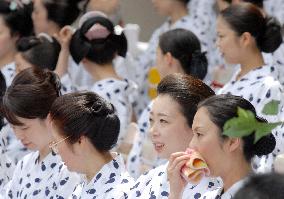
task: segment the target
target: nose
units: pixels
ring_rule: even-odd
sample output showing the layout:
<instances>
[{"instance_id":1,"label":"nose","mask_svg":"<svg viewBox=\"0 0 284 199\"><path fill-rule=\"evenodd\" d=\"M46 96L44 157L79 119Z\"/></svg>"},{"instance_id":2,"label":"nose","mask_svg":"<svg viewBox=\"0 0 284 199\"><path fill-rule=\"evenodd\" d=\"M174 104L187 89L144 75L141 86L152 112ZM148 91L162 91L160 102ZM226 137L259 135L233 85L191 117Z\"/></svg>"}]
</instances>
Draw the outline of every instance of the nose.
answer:
<instances>
[{"instance_id":1,"label":"nose","mask_svg":"<svg viewBox=\"0 0 284 199\"><path fill-rule=\"evenodd\" d=\"M160 134L157 127L155 123L153 123L150 127L149 132L151 139L158 137Z\"/></svg>"},{"instance_id":2,"label":"nose","mask_svg":"<svg viewBox=\"0 0 284 199\"><path fill-rule=\"evenodd\" d=\"M197 150L198 145L197 144L195 137L196 136L193 136L189 144L189 148L196 150Z\"/></svg>"}]
</instances>

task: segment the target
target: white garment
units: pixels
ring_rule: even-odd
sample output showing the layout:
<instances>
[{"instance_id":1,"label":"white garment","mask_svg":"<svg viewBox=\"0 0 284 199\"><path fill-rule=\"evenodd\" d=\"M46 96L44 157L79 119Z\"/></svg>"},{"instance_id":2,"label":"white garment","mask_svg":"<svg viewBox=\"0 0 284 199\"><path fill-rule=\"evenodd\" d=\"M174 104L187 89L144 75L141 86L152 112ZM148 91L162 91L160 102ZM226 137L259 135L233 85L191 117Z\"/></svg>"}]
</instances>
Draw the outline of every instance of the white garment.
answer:
<instances>
[{"instance_id":1,"label":"white garment","mask_svg":"<svg viewBox=\"0 0 284 199\"><path fill-rule=\"evenodd\" d=\"M120 199L124 199L128 198L128 194L131 186L133 186L134 181L133 180L128 173L125 168L124 162L123 158L118 154L113 160L103 166L100 170L88 184L86 179L79 185L75 189L70 199L94 199L92 198L101 199L113 199L111 198Z\"/></svg>"},{"instance_id":2,"label":"white garment","mask_svg":"<svg viewBox=\"0 0 284 199\"><path fill-rule=\"evenodd\" d=\"M223 188L224 187L219 187L216 189L215 190L206 192L203 196L199 198L206 199L232 199L236 193L237 193L239 189L243 187L247 180L247 178L245 178L241 180L232 185L227 191L222 194Z\"/></svg>"},{"instance_id":3,"label":"white garment","mask_svg":"<svg viewBox=\"0 0 284 199\"><path fill-rule=\"evenodd\" d=\"M7 148L9 132L9 127L7 124L3 126L0 132L0 190L11 180L15 168L15 164L13 162L7 154Z\"/></svg>"},{"instance_id":4,"label":"white garment","mask_svg":"<svg viewBox=\"0 0 284 199\"><path fill-rule=\"evenodd\" d=\"M98 94L105 99L114 105L115 108L119 117L121 126L120 127L120 132L118 141L117 145L120 146L119 145L123 140L125 138L128 126L130 124L132 117L132 104L136 95L136 92L137 88L135 83L126 79L122 80L120 80L113 78L108 78L96 82L90 89L92 91Z\"/></svg>"},{"instance_id":5,"label":"white garment","mask_svg":"<svg viewBox=\"0 0 284 199\"><path fill-rule=\"evenodd\" d=\"M76 186L79 184L80 180L79 176L77 174L69 172L59 156L51 152L41 161L39 161L39 151L33 152L27 155L18 163L13 176L12 180L8 183L4 194L6 198L23 198L21 199L29 198L29 199L33 198L37 199L42 198L52 198L63 199L69 197Z\"/></svg>"},{"instance_id":6,"label":"white garment","mask_svg":"<svg viewBox=\"0 0 284 199\"><path fill-rule=\"evenodd\" d=\"M4 66L1 70L1 71L3 74L5 78L6 82L6 86L9 87L11 84L13 79L14 79L16 72L15 73L16 67L14 62L13 62L11 63L10 63Z\"/></svg>"},{"instance_id":7,"label":"white garment","mask_svg":"<svg viewBox=\"0 0 284 199\"><path fill-rule=\"evenodd\" d=\"M235 80L240 70L235 73L230 81L221 89L220 89L218 94L227 94L229 93L235 95L240 96L251 102L254 106L256 110L258 116L264 117L266 119L270 122L277 122L283 120L281 114L281 110L283 110L283 99L284 101L283 93L283 89L280 83L276 78L278 74L277 68L273 66L264 66L253 70L248 73L239 80ZM278 143L284 143L282 133L280 127L272 131L276 139L277 144L275 150L270 154L261 158L264 160L260 160L256 157L253 162L253 169L263 168L267 171L271 170L273 165L274 159L277 154L284 151L284 146ZM265 105L272 100L280 101L279 114L272 116L263 114L262 111Z\"/></svg>"},{"instance_id":8,"label":"white garment","mask_svg":"<svg viewBox=\"0 0 284 199\"><path fill-rule=\"evenodd\" d=\"M169 183L167 179L167 169L168 163L160 166L147 172L139 177L132 188L131 187L130 198L140 198L142 199L147 198L164 199L168 198L170 192L170 188ZM216 179L203 178L201 182L197 185L195 185L188 183L185 189L183 194L183 198L187 199L198 198L207 191L212 190L220 185Z\"/></svg>"}]
</instances>

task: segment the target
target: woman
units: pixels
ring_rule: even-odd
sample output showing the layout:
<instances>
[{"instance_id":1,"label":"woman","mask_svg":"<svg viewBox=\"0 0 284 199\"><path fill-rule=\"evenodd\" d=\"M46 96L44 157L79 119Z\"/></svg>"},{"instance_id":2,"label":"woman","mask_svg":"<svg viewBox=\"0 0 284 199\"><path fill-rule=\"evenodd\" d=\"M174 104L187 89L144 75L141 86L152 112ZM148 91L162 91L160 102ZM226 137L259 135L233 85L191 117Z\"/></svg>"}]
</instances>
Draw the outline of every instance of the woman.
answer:
<instances>
[{"instance_id":1,"label":"woman","mask_svg":"<svg viewBox=\"0 0 284 199\"><path fill-rule=\"evenodd\" d=\"M217 21L217 32L218 34L217 45L225 60L231 64L239 64L240 68L236 72L231 79L219 92L221 94L229 93L235 95L241 96L249 101L255 106L257 114L272 122L276 122L280 120L281 114L279 114L283 101L282 87L277 79L278 75L277 66L270 65L266 65L261 52L265 52L270 53L276 50L282 42L282 36L280 27L274 18L265 18L260 10L252 4L246 3L235 5L233 5L222 11ZM263 160L255 160L255 168L260 169L264 171L271 170L273 163L274 156L284 150L280 143L281 143L283 138L281 133L275 130L274 134L277 135L277 141L279 144L273 154L263 157ZM271 102L273 100L280 102L276 115L264 115L262 111L267 103Z\"/></svg>"},{"instance_id":2,"label":"woman","mask_svg":"<svg viewBox=\"0 0 284 199\"><path fill-rule=\"evenodd\" d=\"M131 178L126 170L122 156L118 154L109 152L115 145L118 139L120 123L113 106L101 97L94 93L90 92L77 93L67 94L58 98L54 103L50 111L50 118L52 129L52 133L55 140L50 146L54 151L59 153L69 170L84 174L85 177L82 184L77 186L71 198L128 198L127 194L130 190L133 183Z\"/></svg>"},{"instance_id":3,"label":"woman","mask_svg":"<svg viewBox=\"0 0 284 199\"><path fill-rule=\"evenodd\" d=\"M203 26L203 23L197 23L193 16L190 15L187 5L190 0L152 0L153 6L160 16L161 15L168 19L159 27L154 31L148 43L149 43L148 47L145 52L138 57L136 62L135 69L136 69L133 81L134 81L138 84L140 88L139 92L140 96L135 109L136 113L139 117L142 112L147 106L150 101L148 94L148 85L147 78L149 70L151 67L155 66L156 60L156 50L158 46L159 38L160 35L170 30L178 28L183 28L192 31L200 39L203 51L207 50L208 44L208 31L207 27Z\"/></svg>"},{"instance_id":4,"label":"woman","mask_svg":"<svg viewBox=\"0 0 284 199\"><path fill-rule=\"evenodd\" d=\"M159 157L168 160L171 154L178 151L184 151L192 138L192 122L197 109L197 104L202 100L215 94L206 84L205 85L202 81L188 75L178 74L172 74L165 77L158 85L158 96L154 101L150 113L150 136L154 148ZM131 192L132 197L142 198L169 197L169 187L166 170L167 164L166 163L158 167L147 172L139 177ZM219 184L215 181L217 180L205 178L200 185L196 186L192 184L188 184L185 194L190 198L198 197L202 193L213 188Z\"/></svg>"},{"instance_id":5,"label":"woman","mask_svg":"<svg viewBox=\"0 0 284 199\"><path fill-rule=\"evenodd\" d=\"M256 111L253 105L248 101L241 97L230 95L216 95L205 100L198 105L198 109L193 121L193 137L189 144L189 147L198 151L207 163L212 177L221 177L223 182L223 186L203 194L200 198L209 199L213 199L218 198L222 199L232 198L238 190L242 187L248 176L252 174L251 160L255 155L259 156L266 155L272 152L275 146L276 142L274 137L271 133L263 137L254 144L255 137L255 133L253 132L247 136L241 137L230 137L223 134L223 128L226 122L230 119L237 116L238 107L251 111L254 115L256 120L262 123L267 123L264 119L260 118L256 115ZM180 169L188 159L188 155L183 152L179 152L171 155L168 168L168 174L170 179L171 197L176 199L181 197L182 190L185 184L185 180L180 176Z\"/></svg>"},{"instance_id":6,"label":"woman","mask_svg":"<svg viewBox=\"0 0 284 199\"><path fill-rule=\"evenodd\" d=\"M17 48L18 52L15 57L16 71L17 73L27 68L33 67L37 67L43 69L47 69L53 71L56 69L57 64L60 51L60 45L57 40L44 33L40 33L37 37L33 36L29 37L25 37L21 39L17 42ZM62 85L61 90L63 94L75 90L67 73L61 79Z\"/></svg>"},{"instance_id":7,"label":"woman","mask_svg":"<svg viewBox=\"0 0 284 199\"><path fill-rule=\"evenodd\" d=\"M204 79L207 73L208 64L206 59L205 53L201 52L201 46L200 42L197 37L194 33L188 30L182 29L175 29L164 33L160 36L157 50L156 55L156 67L162 79L169 74L178 73L191 75L199 79ZM127 165L131 175L137 178L142 174L144 169L148 170L150 168L154 168L152 167L157 166L162 162L158 161L151 160L146 151L145 146L147 146L149 142L151 142L148 136L149 134L149 115L152 104L152 101L148 106L142 113L138 121L138 126L139 131L134 142L128 158L128 162Z\"/></svg>"},{"instance_id":8,"label":"woman","mask_svg":"<svg viewBox=\"0 0 284 199\"><path fill-rule=\"evenodd\" d=\"M115 32L113 23L107 18L99 12L93 12L89 18L88 13L81 18L80 23L80 27L73 35L70 42L70 53L77 64L81 63L93 80L95 82L88 90L95 92L113 104L117 111L118 116L120 120L120 133L118 143L117 142L118 148L122 144L126 136L128 126L132 119L132 103L134 94L136 90L136 85L131 81L119 77L114 68L113 61L117 56L125 57L127 50L127 41L123 32L119 33Z\"/></svg>"},{"instance_id":9,"label":"woman","mask_svg":"<svg viewBox=\"0 0 284 199\"><path fill-rule=\"evenodd\" d=\"M15 70L14 57L17 51L16 48L16 42L22 37L31 35L33 31L33 25L31 17L32 7L31 3L25 4L27 3L21 3L21 1L0 1L0 27L1 31L0 38L0 67L1 71L5 77L7 85L8 86L10 85L15 75Z\"/></svg>"},{"instance_id":10,"label":"woman","mask_svg":"<svg viewBox=\"0 0 284 199\"><path fill-rule=\"evenodd\" d=\"M35 68L28 68L17 75L3 97L3 106L5 117L10 124L16 136L26 148L33 151L22 158L17 165L12 178L5 188L3 195L6 198L45 198L49 197L58 198L66 198L71 195L72 191L79 182L79 178L76 174L69 172L59 156L51 151L49 144L52 140L48 123L47 116L53 102L60 95L60 83L57 76L53 72L42 70Z\"/></svg>"}]
</instances>

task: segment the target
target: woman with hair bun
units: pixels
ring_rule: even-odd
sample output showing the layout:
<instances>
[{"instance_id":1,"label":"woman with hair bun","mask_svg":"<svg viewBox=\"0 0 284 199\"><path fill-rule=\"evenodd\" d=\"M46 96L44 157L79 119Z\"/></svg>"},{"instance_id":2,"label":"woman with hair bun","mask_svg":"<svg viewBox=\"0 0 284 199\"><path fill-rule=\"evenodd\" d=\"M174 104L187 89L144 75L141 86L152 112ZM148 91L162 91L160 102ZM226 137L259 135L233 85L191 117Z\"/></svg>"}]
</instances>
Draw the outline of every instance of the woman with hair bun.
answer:
<instances>
[{"instance_id":1,"label":"woman with hair bun","mask_svg":"<svg viewBox=\"0 0 284 199\"><path fill-rule=\"evenodd\" d=\"M230 119L237 116L238 107L251 111L258 122L266 123L267 121L257 116L254 106L248 101L241 97L230 95L216 95L202 101L198 106L198 110L194 117L192 129L193 131L193 136L189 144L189 147L199 152L206 162L210 170L210 175L213 177L219 177L222 179L223 185L215 189L215 190L204 193L198 198L209 199L217 199L215 198L226 199L233 198L237 191L243 186L247 179L253 172L251 165L251 159L255 156L262 156L270 153L275 149L276 141L272 133L262 137L262 138L254 144L255 136L255 132L243 137L230 137L223 134L223 128L226 122ZM181 167L185 164L188 159L188 155L183 152L172 153L169 161L168 170L168 174L170 182L170 186L171 190L169 198L176 199L181 198L185 181L181 176Z\"/></svg>"},{"instance_id":2,"label":"woman with hair bun","mask_svg":"<svg viewBox=\"0 0 284 199\"><path fill-rule=\"evenodd\" d=\"M17 1L8 1L2 0L4 1L0 1L0 28L1 32L0 37L0 67L1 71L5 77L7 85L8 86L10 85L15 75L15 68L14 57L17 51L16 47L16 43L19 39L23 37L32 35L33 31L33 25L31 17L32 9L32 3L29 3L29 1L22 2L21 0Z\"/></svg>"},{"instance_id":3,"label":"woman with hair bun","mask_svg":"<svg viewBox=\"0 0 284 199\"><path fill-rule=\"evenodd\" d=\"M86 199L93 198L99 199L110 198L126 199L133 183L133 180L126 170L122 156L116 153L109 152L116 144L118 140L120 128L120 122L115 110L114 106L98 95L92 92L78 92L64 95L56 99L51 108L50 113L50 118L53 136L55 140L50 146L55 152L59 153L69 170L84 174L83 182L77 186L72 195L72 198L82 198Z\"/></svg>"},{"instance_id":4,"label":"woman with hair bun","mask_svg":"<svg viewBox=\"0 0 284 199\"><path fill-rule=\"evenodd\" d=\"M66 198L70 196L72 191L79 182L79 178L77 174L69 172L59 156L50 150L49 143L53 140L50 132L49 123L47 117L52 104L60 94L60 81L56 74L50 71L33 68L28 68L17 74L11 85L7 90L3 98L3 111L5 117L13 129L16 136L26 148L33 151L22 158L18 163L16 167L12 178L5 188L2 193L7 198Z\"/></svg>"},{"instance_id":5,"label":"woman with hair bun","mask_svg":"<svg viewBox=\"0 0 284 199\"><path fill-rule=\"evenodd\" d=\"M223 94L228 93L242 97L250 101L255 106L257 114L272 122L276 122L280 120L281 114L280 114L283 98L283 89L280 83L276 78L278 70L276 66L270 65L266 65L261 52L271 53L275 51L280 45L282 41L281 27L275 18L269 17L265 18L261 11L255 6L249 3L240 3L242 4L233 5L222 11L217 21L217 32L218 34L217 45L226 62L233 64L239 64L240 68L236 72L231 79L219 92ZM256 169L260 167L262 171L271 170L275 154L279 153L284 150L280 144L283 140L282 133L276 132L277 129L273 132L277 138L277 143L279 143L274 153L267 156L259 163L257 159L254 166ZM264 115L262 111L267 103L271 102L273 100L279 101L278 112L276 115Z\"/></svg>"},{"instance_id":6,"label":"woman with hair bun","mask_svg":"<svg viewBox=\"0 0 284 199\"><path fill-rule=\"evenodd\" d=\"M201 45L199 40L196 35L192 32L188 30L179 28L179 29L170 30L162 34L159 39L158 46L156 54L156 66L159 73L162 78L170 74L176 73L187 74L195 77L199 79L204 79L207 73L208 64L207 59L205 53L201 51ZM130 172L134 177L139 177L141 173L141 167L150 168L156 166L162 162L159 161L145 161L146 159L149 160L149 157L144 157L144 151L148 149L143 147L148 145L146 144L151 141L147 138L149 133L149 113L152 105L152 101L142 113L138 121L139 133L134 143L129 156L127 165ZM145 163L148 162L146 167Z\"/></svg>"},{"instance_id":7,"label":"woman with hair bun","mask_svg":"<svg viewBox=\"0 0 284 199\"><path fill-rule=\"evenodd\" d=\"M113 23L101 12L89 12L82 16L79 22L80 27L72 36L70 43L70 53L72 57L77 64L81 63L85 69L93 79L95 83L87 89L95 92L113 104L120 120L120 132L118 144L118 148L125 138L128 125L132 120L132 107L133 97L136 90L136 86L132 81L119 77L114 69L113 60L118 56L125 57L127 52L127 41L123 32L117 32L114 27Z\"/></svg>"}]
</instances>

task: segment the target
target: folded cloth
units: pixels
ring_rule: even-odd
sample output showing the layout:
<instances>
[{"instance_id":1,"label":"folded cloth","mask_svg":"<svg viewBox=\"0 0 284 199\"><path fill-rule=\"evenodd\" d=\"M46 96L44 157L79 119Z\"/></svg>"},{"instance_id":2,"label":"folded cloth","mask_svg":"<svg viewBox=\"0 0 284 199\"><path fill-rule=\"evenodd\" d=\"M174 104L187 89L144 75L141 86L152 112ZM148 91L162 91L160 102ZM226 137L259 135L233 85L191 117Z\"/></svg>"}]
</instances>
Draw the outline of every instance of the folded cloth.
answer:
<instances>
[{"instance_id":1,"label":"folded cloth","mask_svg":"<svg viewBox=\"0 0 284 199\"><path fill-rule=\"evenodd\" d=\"M190 183L194 184L198 184L201 180L203 177L207 176L207 178L210 174L210 171L205 161L199 153L192 149L188 148L186 151L186 153L190 155L190 157L189 159L182 168L181 171L183 177Z\"/></svg>"}]
</instances>

